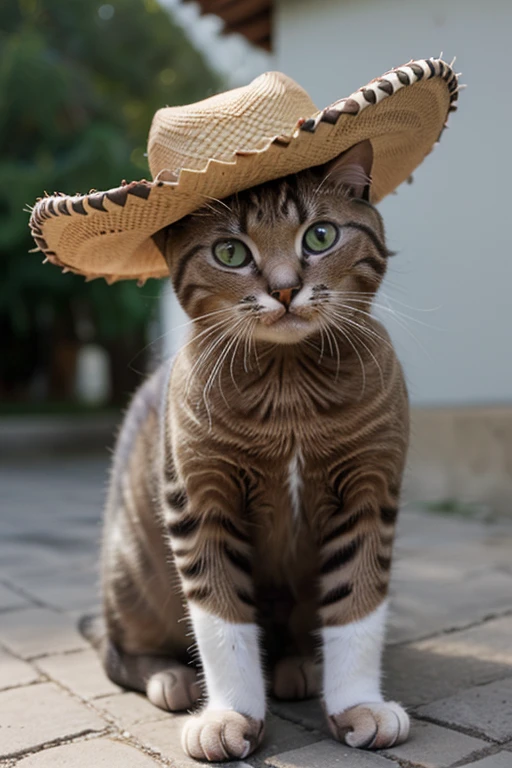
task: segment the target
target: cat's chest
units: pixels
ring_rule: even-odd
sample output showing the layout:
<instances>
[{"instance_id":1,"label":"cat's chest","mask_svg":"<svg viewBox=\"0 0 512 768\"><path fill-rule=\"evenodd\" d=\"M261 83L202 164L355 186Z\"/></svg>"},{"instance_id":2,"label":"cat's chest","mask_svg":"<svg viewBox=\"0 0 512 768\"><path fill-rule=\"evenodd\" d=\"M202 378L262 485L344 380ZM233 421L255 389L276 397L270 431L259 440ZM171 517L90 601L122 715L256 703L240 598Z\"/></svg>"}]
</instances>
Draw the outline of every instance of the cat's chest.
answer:
<instances>
[{"instance_id":1,"label":"cat's chest","mask_svg":"<svg viewBox=\"0 0 512 768\"><path fill-rule=\"evenodd\" d=\"M270 571L276 576L281 575L286 579L291 569L296 571L297 563L314 560L313 552L316 548L316 538L313 533L312 523L314 500L316 496L321 497L324 481L309 463L303 448L296 446L282 461L276 460L262 472L258 472L258 478L251 494L249 513L252 523L253 539L262 570L266 572Z\"/></svg>"}]
</instances>

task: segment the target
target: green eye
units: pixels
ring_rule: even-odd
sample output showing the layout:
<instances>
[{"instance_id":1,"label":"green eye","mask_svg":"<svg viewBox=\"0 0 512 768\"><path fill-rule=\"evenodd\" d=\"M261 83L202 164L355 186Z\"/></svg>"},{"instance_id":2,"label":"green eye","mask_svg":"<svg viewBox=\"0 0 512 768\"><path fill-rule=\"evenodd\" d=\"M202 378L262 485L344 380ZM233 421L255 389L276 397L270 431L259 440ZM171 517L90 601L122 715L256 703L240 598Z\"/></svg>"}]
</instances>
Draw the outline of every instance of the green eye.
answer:
<instances>
[{"instance_id":1,"label":"green eye","mask_svg":"<svg viewBox=\"0 0 512 768\"><path fill-rule=\"evenodd\" d=\"M251 255L249 249L242 241L235 239L219 241L213 246L213 254L215 258L220 264L233 268L238 268L249 264L251 260Z\"/></svg>"},{"instance_id":2,"label":"green eye","mask_svg":"<svg viewBox=\"0 0 512 768\"><path fill-rule=\"evenodd\" d=\"M325 251L332 247L338 239L339 231L335 225L329 222L319 222L309 227L304 234L303 243L303 249L308 253L320 253Z\"/></svg>"}]
</instances>

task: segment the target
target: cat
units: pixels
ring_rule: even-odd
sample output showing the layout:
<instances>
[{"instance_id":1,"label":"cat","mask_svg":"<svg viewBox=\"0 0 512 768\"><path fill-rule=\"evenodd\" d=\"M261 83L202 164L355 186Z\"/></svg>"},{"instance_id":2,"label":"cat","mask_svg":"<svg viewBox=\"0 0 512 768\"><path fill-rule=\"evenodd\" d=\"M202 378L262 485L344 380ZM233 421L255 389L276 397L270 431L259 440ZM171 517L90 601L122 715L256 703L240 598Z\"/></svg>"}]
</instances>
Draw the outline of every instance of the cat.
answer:
<instances>
[{"instance_id":1,"label":"cat","mask_svg":"<svg viewBox=\"0 0 512 768\"><path fill-rule=\"evenodd\" d=\"M145 693L152 703L171 712L199 707L188 719L181 738L187 755L204 760L244 759L262 742L267 692L284 700L321 695L332 736L356 748L384 748L407 739L409 718L399 703L383 701L380 685L380 669L395 523L408 440L408 399L402 371L386 331L371 314L372 301L385 275L389 256L381 215L369 202L372 144L365 140L329 163L245 191L221 201L207 200L204 207L154 236L168 264L176 295L191 319L190 337L171 365L164 365L143 384L128 409L117 443L106 510L102 550L103 609L107 632L99 646L105 670L113 682Z\"/></svg>"}]
</instances>

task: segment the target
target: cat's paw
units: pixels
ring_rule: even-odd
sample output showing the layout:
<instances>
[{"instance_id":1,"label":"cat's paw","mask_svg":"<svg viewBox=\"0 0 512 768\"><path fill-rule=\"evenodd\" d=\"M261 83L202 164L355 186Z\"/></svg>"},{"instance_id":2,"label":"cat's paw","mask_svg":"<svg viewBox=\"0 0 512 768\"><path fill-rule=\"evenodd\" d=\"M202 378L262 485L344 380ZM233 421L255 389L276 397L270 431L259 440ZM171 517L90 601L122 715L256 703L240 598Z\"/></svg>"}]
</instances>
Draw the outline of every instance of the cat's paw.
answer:
<instances>
[{"instance_id":1,"label":"cat's paw","mask_svg":"<svg viewBox=\"0 0 512 768\"><path fill-rule=\"evenodd\" d=\"M149 700L156 706L167 711L176 712L191 709L197 702L201 695L201 689L197 679L197 673L195 669L177 664L170 669L159 671L151 676L146 685L146 694Z\"/></svg>"},{"instance_id":2,"label":"cat's paw","mask_svg":"<svg viewBox=\"0 0 512 768\"><path fill-rule=\"evenodd\" d=\"M288 700L301 700L319 695L321 686L321 678L320 669L313 659L302 657L287 657L279 661L276 665L273 672L272 693L277 699Z\"/></svg>"},{"instance_id":3,"label":"cat's paw","mask_svg":"<svg viewBox=\"0 0 512 768\"><path fill-rule=\"evenodd\" d=\"M363 749L378 749L389 748L405 741L409 733L409 717L403 708L396 702L376 702L374 703L363 703L346 710L336 715L329 716L328 721L331 732L336 739L352 747Z\"/></svg>"},{"instance_id":4,"label":"cat's paw","mask_svg":"<svg viewBox=\"0 0 512 768\"><path fill-rule=\"evenodd\" d=\"M182 734L182 746L185 753L191 757L200 760L207 760L212 762L245 758L254 751L261 741L263 735L264 725L263 721L251 718L230 710L206 710L196 715L190 717L184 727Z\"/></svg>"}]
</instances>

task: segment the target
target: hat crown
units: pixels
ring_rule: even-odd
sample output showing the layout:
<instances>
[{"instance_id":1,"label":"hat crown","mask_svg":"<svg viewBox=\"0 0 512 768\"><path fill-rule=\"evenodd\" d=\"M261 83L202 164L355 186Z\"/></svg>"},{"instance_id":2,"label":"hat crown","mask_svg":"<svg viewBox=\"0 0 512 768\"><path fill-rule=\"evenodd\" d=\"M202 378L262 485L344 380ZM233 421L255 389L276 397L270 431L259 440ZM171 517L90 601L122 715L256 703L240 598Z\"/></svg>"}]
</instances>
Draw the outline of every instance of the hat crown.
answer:
<instances>
[{"instance_id":1,"label":"hat crown","mask_svg":"<svg viewBox=\"0 0 512 768\"><path fill-rule=\"evenodd\" d=\"M279 136L292 134L300 118L308 117L318 110L307 93L294 80L279 72L267 72L254 80L247 86L221 93L194 104L160 109L153 118L148 141L148 161L153 178L166 169L177 174L182 169L203 170L211 159L230 162L237 153L257 150L267 145L270 140Z\"/></svg>"}]
</instances>

